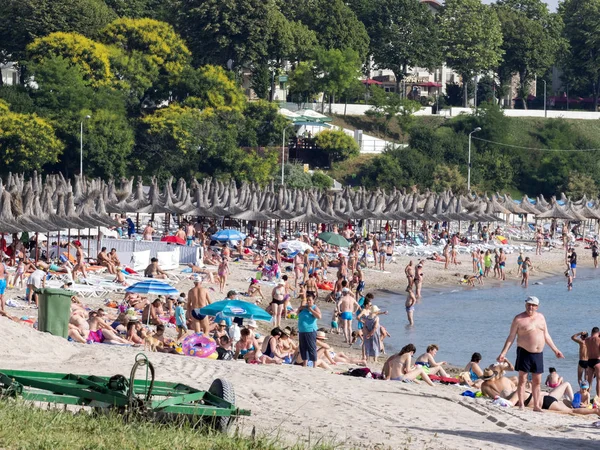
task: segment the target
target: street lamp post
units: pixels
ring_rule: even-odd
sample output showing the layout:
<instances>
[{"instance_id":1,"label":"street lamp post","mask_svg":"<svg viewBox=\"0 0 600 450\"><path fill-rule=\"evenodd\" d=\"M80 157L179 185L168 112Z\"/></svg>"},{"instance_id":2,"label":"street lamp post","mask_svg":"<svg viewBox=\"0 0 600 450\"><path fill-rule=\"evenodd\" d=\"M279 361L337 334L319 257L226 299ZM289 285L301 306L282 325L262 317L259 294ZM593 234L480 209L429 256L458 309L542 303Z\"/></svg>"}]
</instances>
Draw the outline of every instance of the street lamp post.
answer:
<instances>
[{"instance_id":1,"label":"street lamp post","mask_svg":"<svg viewBox=\"0 0 600 450\"><path fill-rule=\"evenodd\" d=\"M473 131L469 133L468 154L468 172L467 189L470 194L470 184L471 164L471 150L472 134L481 131L481 127L476 127Z\"/></svg>"},{"instance_id":2,"label":"street lamp post","mask_svg":"<svg viewBox=\"0 0 600 450\"><path fill-rule=\"evenodd\" d=\"M547 91L547 85L546 80L542 80L544 84L544 116L547 117L547 99L546 95Z\"/></svg>"},{"instance_id":3,"label":"street lamp post","mask_svg":"<svg viewBox=\"0 0 600 450\"><path fill-rule=\"evenodd\" d=\"M286 130L287 129L283 128L282 151L282 155L281 170L281 184L284 185L284 171L285 151L285 138Z\"/></svg>"},{"instance_id":4,"label":"street lamp post","mask_svg":"<svg viewBox=\"0 0 600 450\"><path fill-rule=\"evenodd\" d=\"M83 125L84 121L82 120L80 124L80 176L83 176ZM90 119L91 117L90 115L86 115L84 119Z\"/></svg>"}]
</instances>

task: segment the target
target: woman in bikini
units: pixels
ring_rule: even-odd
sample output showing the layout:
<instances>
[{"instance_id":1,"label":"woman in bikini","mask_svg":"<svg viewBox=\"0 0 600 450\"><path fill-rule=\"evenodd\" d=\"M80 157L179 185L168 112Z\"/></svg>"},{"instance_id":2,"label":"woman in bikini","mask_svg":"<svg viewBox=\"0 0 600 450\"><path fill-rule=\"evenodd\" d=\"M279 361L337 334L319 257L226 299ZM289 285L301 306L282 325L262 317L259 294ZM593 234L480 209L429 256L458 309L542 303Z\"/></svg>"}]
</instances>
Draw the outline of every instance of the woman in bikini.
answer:
<instances>
[{"instance_id":1,"label":"woman in bikini","mask_svg":"<svg viewBox=\"0 0 600 450\"><path fill-rule=\"evenodd\" d=\"M257 359L256 356L257 350L259 347L258 343L253 333L247 328L243 328L240 333L240 340L236 343L235 350L234 359L244 359L247 361L251 361Z\"/></svg>"},{"instance_id":2,"label":"woman in bikini","mask_svg":"<svg viewBox=\"0 0 600 450\"><path fill-rule=\"evenodd\" d=\"M302 253L298 252L294 257L294 267L295 281L295 285L293 286L297 287L298 283L298 280L303 272L304 266L304 257Z\"/></svg>"},{"instance_id":3,"label":"woman in bikini","mask_svg":"<svg viewBox=\"0 0 600 450\"><path fill-rule=\"evenodd\" d=\"M278 282L278 283L272 292L272 302L271 302L273 322L275 327L279 327L281 322L281 314L282 314L285 302L285 298L286 292L285 283L283 280Z\"/></svg>"},{"instance_id":4,"label":"woman in bikini","mask_svg":"<svg viewBox=\"0 0 600 450\"><path fill-rule=\"evenodd\" d=\"M73 269L73 275L76 275L77 271L81 271L84 278L87 278L87 274L86 272L84 259L84 255L81 242L77 240L73 242L76 248L76 263Z\"/></svg>"},{"instance_id":5,"label":"woman in bikini","mask_svg":"<svg viewBox=\"0 0 600 450\"><path fill-rule=\"evenodd\" d=\"M521 268L522 272L522 278L521 285L527 288L529 279L530 271L533 270L533 266L531 262L529 257L526 257L522 264Z\"/></svg>"},{"instance_id":6,"label":"woman in bikini","mask_svg":"<svg viewBox=\"0 0 600 450\"><path fill-rule=\"evenodd\" d=\"M229 272L228 259L226 256L223 256L220 263L219 262L218 270L217 272L219 277L219 281L220 293L224 293L224 290Z\"/></svg>"}]
</instances>

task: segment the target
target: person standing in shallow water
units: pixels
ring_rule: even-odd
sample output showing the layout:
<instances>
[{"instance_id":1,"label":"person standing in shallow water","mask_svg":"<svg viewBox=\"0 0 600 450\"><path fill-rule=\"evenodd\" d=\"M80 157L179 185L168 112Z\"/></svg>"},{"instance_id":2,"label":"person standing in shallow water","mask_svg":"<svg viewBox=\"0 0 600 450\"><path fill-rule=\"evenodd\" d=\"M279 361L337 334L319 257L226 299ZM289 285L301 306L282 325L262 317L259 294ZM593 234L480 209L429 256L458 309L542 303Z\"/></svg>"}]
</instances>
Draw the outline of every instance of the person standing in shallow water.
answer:
<instances>
[{"instance_id":1,"label":"person standing in shallow water","mask_svg":"<svg viewBox=\"0 0 600 450\"><path fill-rule=\"evenodd\" d=\"M543 351L545 344L548 344L558 358L565 358L555 345L549 333L544 316L538 312L539 298L530 295L525 302L526 311L518 315L513 319L508 337L502 350L497 359L498 362L504 362L508 351L517 337L517 357L515 367L519 372L518 381L518 405L522 409L529 404L533 397L533 411L542 411L541 379L544 372L543 363ZM532 394L525 400L525 388L528 373L532 373Z\"/></svg>"}]
</instances>

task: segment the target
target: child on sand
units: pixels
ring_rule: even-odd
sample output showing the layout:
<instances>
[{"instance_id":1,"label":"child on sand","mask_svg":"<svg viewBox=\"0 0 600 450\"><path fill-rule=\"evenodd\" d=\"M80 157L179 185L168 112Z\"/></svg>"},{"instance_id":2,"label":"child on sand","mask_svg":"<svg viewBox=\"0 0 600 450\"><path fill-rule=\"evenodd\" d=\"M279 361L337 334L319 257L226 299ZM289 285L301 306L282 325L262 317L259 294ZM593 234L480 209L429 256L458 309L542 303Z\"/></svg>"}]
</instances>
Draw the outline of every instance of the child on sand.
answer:
<instances>
[{"instance_id":1,"label":"child on sand","mask_svg":"<svg viewBox=\"0 0 600 450\"><path fill-rule=\"evenodd\" d=\"M563 377L559 376L559 374L557 373L555 368L551 367L549 369L549 374L544 384L552 389L553 389L557 387L563 383Z\"/></svg>"},{"instance_id":2,"label":"child on sand","mask_svg":"<svg viewBox=\"0 0 600 450\"><path fill-rule=\"evenodd\" d=\"M331 333L340 334L340 330L338 326L338 323L339 313L336 308L333 312L333 315L331 323Z\"/></svg>"},{"instance_id":3,"label":"child on sand","mask_svg":"<svg viewBox=\"0 0 600 450\"><path fill-rule=\"evenodd\" d=\"M185 298L179 297L175 310L175 314L176 326L178 332L177 339L178 342L188 331L186 324L186 315L185 310L183 306L185 303Z\"/></svg>"}]
</instances>

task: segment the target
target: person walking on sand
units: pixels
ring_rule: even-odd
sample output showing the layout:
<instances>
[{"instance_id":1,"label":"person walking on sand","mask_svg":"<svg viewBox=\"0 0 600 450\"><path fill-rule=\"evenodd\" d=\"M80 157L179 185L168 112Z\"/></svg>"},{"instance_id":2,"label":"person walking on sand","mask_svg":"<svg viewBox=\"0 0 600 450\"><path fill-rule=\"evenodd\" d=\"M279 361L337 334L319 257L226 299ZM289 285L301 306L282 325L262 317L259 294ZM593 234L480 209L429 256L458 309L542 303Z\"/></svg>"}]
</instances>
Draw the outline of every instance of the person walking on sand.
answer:
<instances>
[{"instance_id":1,"label":"person walking on sand","mask_svg":"<svg viewBox=\"0 0 600 450\"><path fill-rule=\"evenodd\" d=\"M508 337L502 350L497 359L498 362L504 362L508 351L517 337L517 357L515 367L519 372L518 381L518 404L520 408L524 409L525 393L525 388L528 373L532 373L532 389L534 405L534 411L542 411L541 384L541 379L544 372L543 363L543 350L546 343L553 350L557 358L565 358L555 345L548 331L546 321L543 315L537 311L539 307L539 298L530 295L525 302L526 311L518 315L513 319Z\"/></svg>"},{"instance_id":2,"label":"person walking on sand","mask_svg":"<svg viewBox=\"0 0 600 450\"><path fill-rule=\"evenodd\" d=\"M577 370L577 378L578 382L580 382L587 379L588 358L587 349L585 342L588 336L588 331L583 331L572 335L571 339L578 344L579 348L579 358Z\"/></svg>"},{"instance_id":3,"label":"person walking on sand","mask_svg":"<svg viewBox=\"0 0 600 450\"><path fill-rule=\"evenodd\" d=\"M501 280L504 281L506 280L505 270L506 262L506 254L502 248L500 248L499 251L499 275Z\"/></svg>"},{"instance_id":4,"label":"person walking on sand","mask_svg":"<svg viewBox=\"0 0 600 450\"><path fill-rule=\"evenodd\" d=\"M597 326L591 329L591 335L585 339L588 359L587 380L591 390L594 377L596 377L596 395L600 397L600 330Z\"/></svg>"},{"instance_id":5,"label":"person walking on sand","mask_svg":"<svg viewBox=\"0 0 600 450\"><path fill-rule=\"evenodd\" d=\"M574 249L572 249L568 259L569 261L569 267L572 273L573 279L576 278L577 257L577 255Z\"/></svg>"},{"instance_id":6,"label":"person walking on sand","mask_svg":"<svg viewBox=\"0 0 600 450\"><path fill-rule=\"evenodd\" d=\"M592 252L592 256L594 267L595 268L599 267L598 266L599 244L598 246L598 240L594 240L591 245L590 247Z\"/></svg>"},{"instance_id":7,"label":"person walking on sand","mask_svg":"<svg viewBox=\"0 0 600 450\"><path fill-rule=\"evenodd\" d=\"M192 330L197 333L202 332L206 335L209 331L209 321L206 315L201 315L200 310L201 308L210 304L211 302L207 289L201 286L202 280L201 276L195 275L193 279L194 283L194 287L188 292L188 301L186 311L187 320L190 320Z\"/></svg>"}]
</instances>

